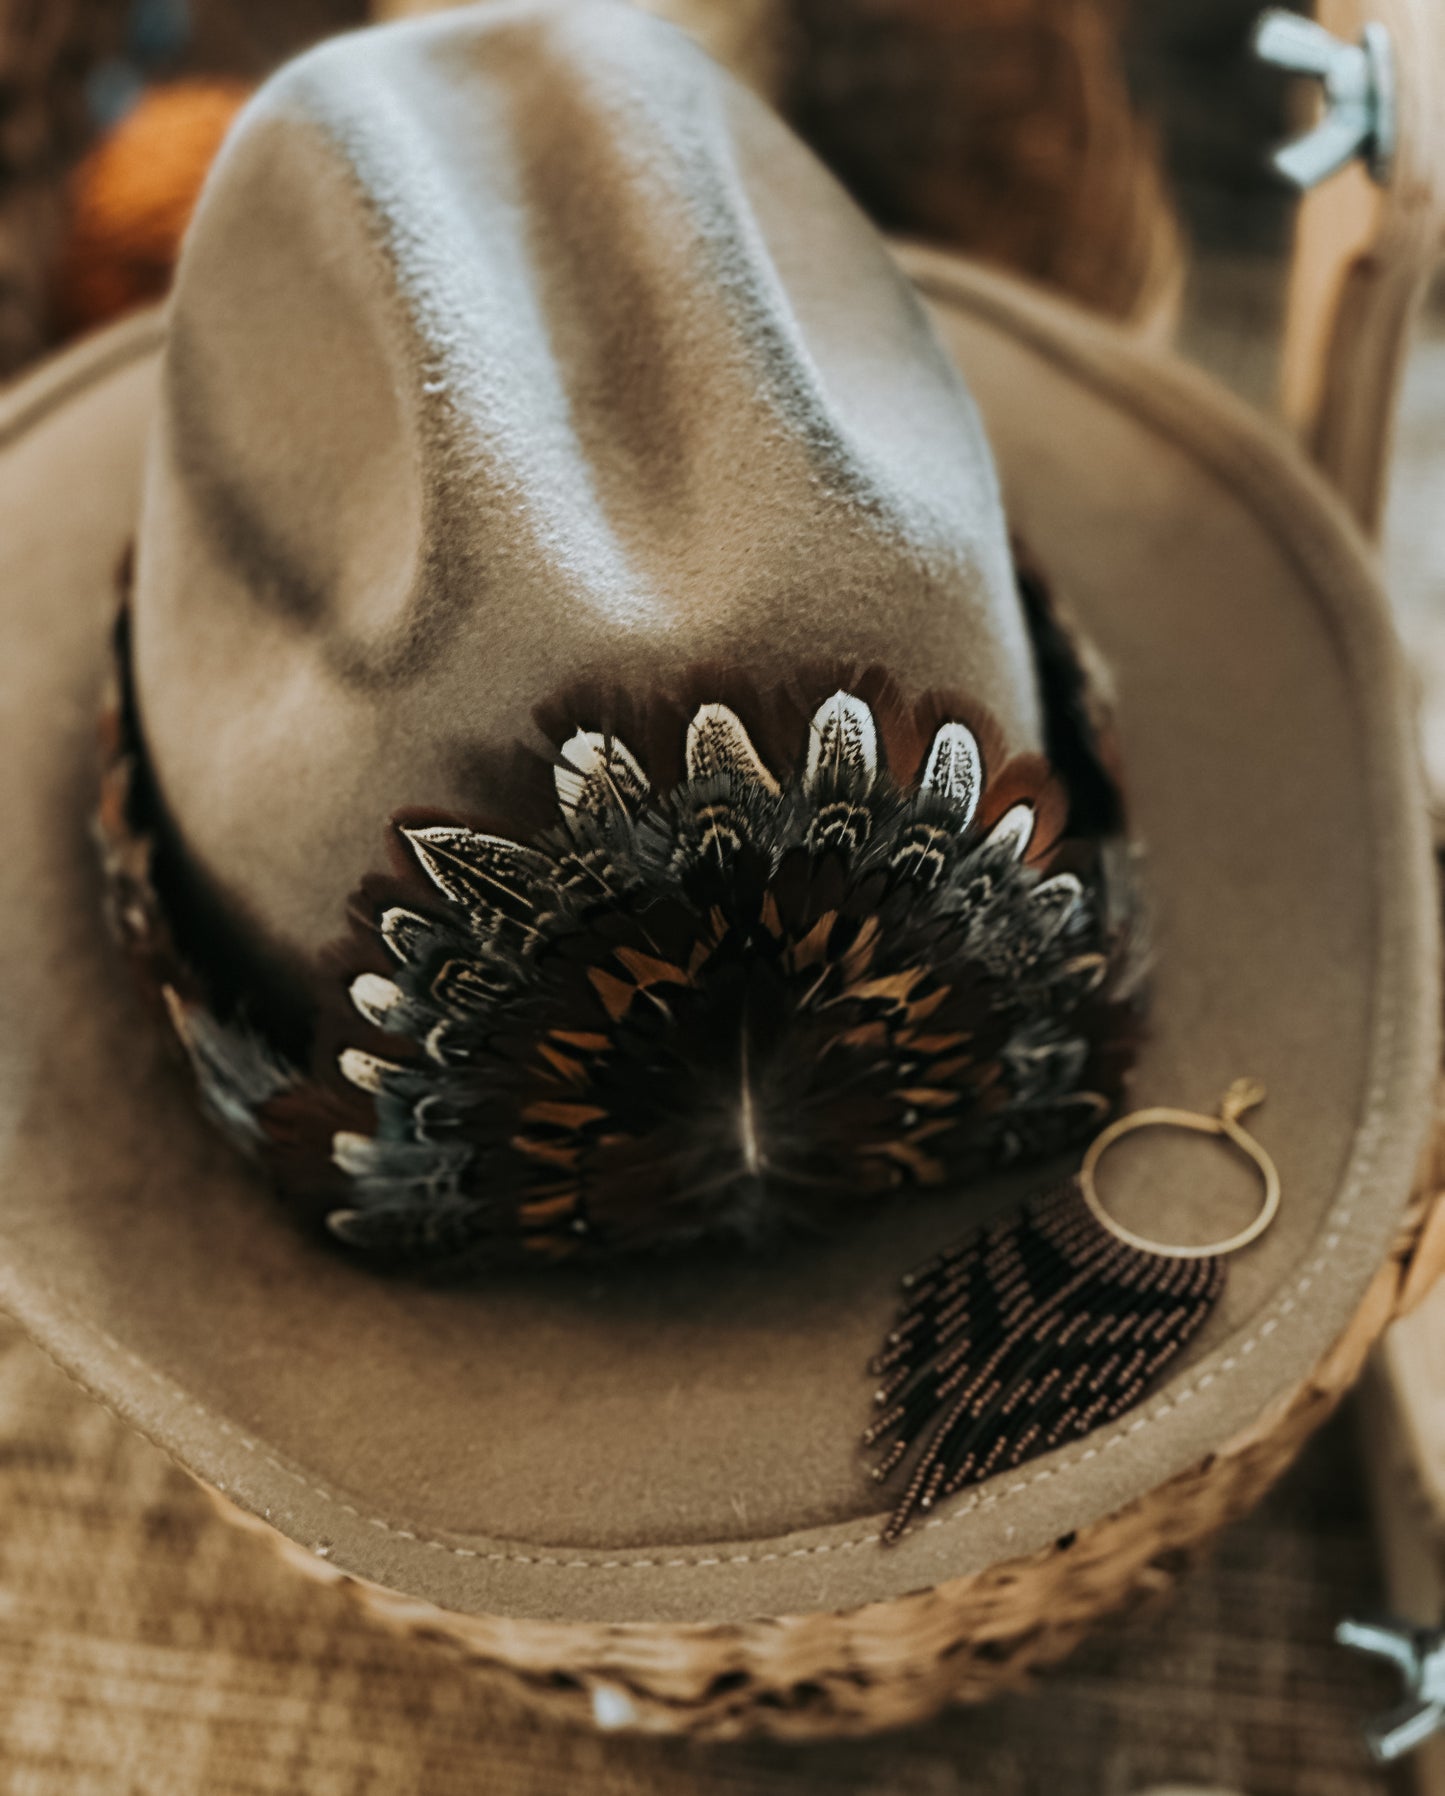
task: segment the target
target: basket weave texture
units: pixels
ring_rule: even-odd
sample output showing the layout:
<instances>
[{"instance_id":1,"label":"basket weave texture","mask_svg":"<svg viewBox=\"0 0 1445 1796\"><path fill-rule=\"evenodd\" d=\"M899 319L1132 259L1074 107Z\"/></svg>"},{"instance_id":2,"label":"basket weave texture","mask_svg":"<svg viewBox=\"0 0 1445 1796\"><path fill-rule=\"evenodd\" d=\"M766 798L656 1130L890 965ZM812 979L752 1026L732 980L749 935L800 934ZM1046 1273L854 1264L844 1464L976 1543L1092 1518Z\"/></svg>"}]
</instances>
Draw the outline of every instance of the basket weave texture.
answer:
<instances>
[{"instance_id":1,"label":"basket weave texture","mask_svg":"<svg viewBox=\"0 0 1445 1796\"><path fill-rule=\"evenodd\" d=\"M214 1493L208 1493L228 1519L261 1533L292 1565L313 1578L341 1582L373 1616L402 1632L444 1644L545 1711L602 1726L720 1740L760 1734L799 1740L876 1732L919 1721L951 1704L980 1702L1025 1684L1030 1673L1062 1660L1101 1618L1167 1589L1217 1530L1247 1512L1276 1481L1359 1376L1370 1349L1388 1324L1415 1306L1445 1269L1445 1090L1441 1085L1432 1140L1391 1254L1375 1275L1351 1323L1303 1381L1212 1454L1125 1508L1033 1554L897 1599L838 1613L822 1612L716 1625L543 1623L462 1615L350 1577Z\"/></svg>"}]
</instances>

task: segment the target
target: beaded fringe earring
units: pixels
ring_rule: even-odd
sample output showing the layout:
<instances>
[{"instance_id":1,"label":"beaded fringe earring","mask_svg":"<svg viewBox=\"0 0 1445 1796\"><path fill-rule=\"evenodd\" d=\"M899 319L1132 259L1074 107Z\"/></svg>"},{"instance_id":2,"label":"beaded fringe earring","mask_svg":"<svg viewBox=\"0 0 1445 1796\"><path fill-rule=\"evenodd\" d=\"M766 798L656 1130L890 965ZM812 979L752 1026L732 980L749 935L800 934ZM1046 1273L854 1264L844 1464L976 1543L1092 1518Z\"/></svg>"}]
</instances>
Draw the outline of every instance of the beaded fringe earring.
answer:
<instances>
[{"instance_id":1,"label":"beaded fringe earring","mask_svg":"<svg viewBox=\"0 0 1445 1796\"><path fill-rule=\"evenodd\" d=\"M963 1488L1079 1438L1133 1407L1209 1316L1224 1286L1227 1258L1264 1234L1280 1206L1280 1181L1274 1163L1238 1120L1264 1100L1264 1086L1245 1078L1229 1087L1215 1116L1164 1108L1146 1109L1117 1120L1092 1143L1076 1176L954 1244L903 1280L904 1301L893 1330L870 1368L882 1379L874 1399L880 1413L863 1438L879 1482L889 1481L910 1461L907 1485L882 1534L885 1545L897 1541L916 1517ZM1223 1138L1251 1161L1264 1179L1265 1199L1253 1222L1231 1238L1197 1248L1156 1243L1125 1229L1103 1208L1093 1176L1104 1153L1124 1135L1151 1126L1174 1127Z\"/></svg>"}]
</instances>

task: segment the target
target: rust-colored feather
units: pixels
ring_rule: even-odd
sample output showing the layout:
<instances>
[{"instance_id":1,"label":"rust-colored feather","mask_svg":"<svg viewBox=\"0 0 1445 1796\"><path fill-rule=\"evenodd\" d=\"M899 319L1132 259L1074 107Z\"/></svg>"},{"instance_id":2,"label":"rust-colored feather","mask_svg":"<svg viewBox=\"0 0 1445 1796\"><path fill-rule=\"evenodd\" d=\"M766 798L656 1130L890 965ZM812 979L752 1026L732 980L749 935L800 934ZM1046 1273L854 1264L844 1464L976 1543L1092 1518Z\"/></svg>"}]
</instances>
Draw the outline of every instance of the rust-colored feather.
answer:
<instances>
[{"instance_id":1,"label":"rust-colored feather","mask_svg":"<svg viewBox=\"0 0 1445 1796\"><path fill-rule=\"evenodd\" d=\"M905 706L879 669L846 686L758 695L733 673L687 702L593 694L557 725L550 822L524 830L482 817L407 810L393 821L391 872L362 880L334 983L320 992L309 1065L276 1052L259 1017L208 1005L204 978L177 963L150 869L134 714L122 703L110 732L102 823L114 895L130 902L132 947L151 955L211 1114L270 1166L283 1191L348 1245L380 1261L466 1270L503 1260L617 1252L829 1226L846 1210L1055 1150L1078 1138L1116 1103L1139 1025L1141 957L1132 861L1112 814L1105 834L1070 834L1070 794L1041 756L1009 757L978 708L932 694Z\"/></svg>"}]
</instances>

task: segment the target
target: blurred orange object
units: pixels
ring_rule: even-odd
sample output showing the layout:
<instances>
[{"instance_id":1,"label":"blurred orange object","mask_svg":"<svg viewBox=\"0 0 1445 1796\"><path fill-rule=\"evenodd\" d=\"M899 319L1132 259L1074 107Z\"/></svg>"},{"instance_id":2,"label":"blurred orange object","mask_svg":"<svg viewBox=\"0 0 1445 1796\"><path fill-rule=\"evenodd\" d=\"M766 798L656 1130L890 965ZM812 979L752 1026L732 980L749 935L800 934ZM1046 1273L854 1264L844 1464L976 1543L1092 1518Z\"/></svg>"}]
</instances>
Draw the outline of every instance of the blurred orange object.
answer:
<instances>
[{"instance_id":1,"label":"blurred orange object","mask_svg":"<svg viewBox=\"0 0 1445 1796\"><path fill-rule=\"evenodd\" d=\"M155 87L79 164L71 180L70 215L55 269L53 296L56 324L64 336L91 328L165 294L182 238L207 171L231 123L251 89L236 81L191 79Z\"/></svg>"}]
</instances>

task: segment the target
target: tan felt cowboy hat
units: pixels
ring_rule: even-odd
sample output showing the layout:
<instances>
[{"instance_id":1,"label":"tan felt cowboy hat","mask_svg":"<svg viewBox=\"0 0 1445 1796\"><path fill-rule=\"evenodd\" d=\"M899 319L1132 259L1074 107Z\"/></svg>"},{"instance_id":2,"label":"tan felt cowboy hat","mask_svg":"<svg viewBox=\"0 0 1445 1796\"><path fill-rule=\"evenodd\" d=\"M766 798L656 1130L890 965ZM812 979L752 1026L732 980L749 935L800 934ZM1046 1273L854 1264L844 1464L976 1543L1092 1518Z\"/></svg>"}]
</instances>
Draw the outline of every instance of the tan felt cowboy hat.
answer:
<instances>
[{"instance_id":1,"label":"tan felt cowboy hat","mask_svg":"<svg viewBox=\"0 0 1445 1796\"><path fill-rule=\"evenodd\" d=\"M1141 1502L1287 1402L1354 1316L1400 1225L1427 1130L1438 1002L1430 870L1405 684L1369 558L1311 473L1208 386L999 279L933 254L892 255L784 127L675 33L609 0L535 0L339 39L284 71L247 109L210 177L167 315L124 324L21 384L0 414L6 820L0 1296L60 1363L198 1476L300 1548L432 1618L490 1628L490 1655L602 1666L641 1638L659 1654L634 1685L667 1686L669 1641L726 1638L734 1689L771 1636L1020 1562ZM943 1496L891 1547L858 1444L901 1274L990 1213L1009 1218L1119 1097L1144 1002L1128 909L1143 886L1153 963L1128 1101L1206 1108L1241 1074L1269 1087L1255 1130L1282 1175L1282 1209L1167 1370L1099 1425L1075 1423ZM1155 1240L1203 1240L1236 1228L1247 1188L1207 1151L1160 1136L1121 1155L1109 1202ZM135 542L102 820L112 911L142 964L139 982L109 934L92 831L120 561ZM1110 671L1118 718L1034 579L1015 580L1004 516ZM791 1698L829 1703L803 1651ZM1143 867L1121 844L1117 765Z\"/></svg>"}]
</instances>

